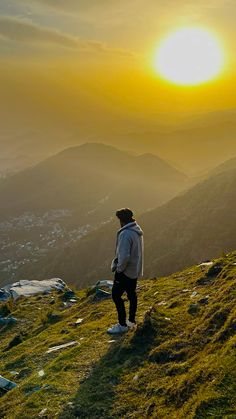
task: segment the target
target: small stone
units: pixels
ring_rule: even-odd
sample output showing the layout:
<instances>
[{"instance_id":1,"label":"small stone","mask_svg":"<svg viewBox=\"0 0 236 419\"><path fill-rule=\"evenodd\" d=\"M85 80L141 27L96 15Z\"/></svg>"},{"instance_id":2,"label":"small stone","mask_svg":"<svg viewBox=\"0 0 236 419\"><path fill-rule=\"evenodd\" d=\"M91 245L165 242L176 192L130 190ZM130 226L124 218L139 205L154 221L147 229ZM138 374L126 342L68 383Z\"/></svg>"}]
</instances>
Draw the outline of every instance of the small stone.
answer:
<instances>
[{"instance_id":1,"label":"small stone","mask_svg":"<svg viewBox=\"0 0 236 419\"><path fill-rule=\"evenodd\" d=\"M208 261L204 262L197 266L202 267L209 267L213 265L213 262L211 261Z\"/></svg>"},{"instance_id":2,"label":"small stone","mask_svg":"<svg viewBox=\"0 0 236 419\"><path fill-rule=\"evenodd\" d=\"M81 323L83 322L83 318L78 318L80 319L77 319L76 323L75 321L76 325L82 324Z\"/></svg>"},{"instance_id":3,"label":"small stone","mask_svg":"<svg viewBox=\"0 0 236 419\"><path fill-rule=\"evenodd\" d=\"M65 291L62 298L64 300L62 301L67 301L73 299L75 299L75 294L72 290L68 289L70 290Z\"/></svg>"},{"instance_id":4,"label":"small stone","mask_svg":"<svg viewBox=\"0 0 236 419\"><path fill-rule=\"evenodd\" d=\"M47 408L43 408L45 409L42 409L38 416L40 417L44 417L47 411Z\"/></svg>"},{"instance_id":5,"label":"small stone","mask_svg":"<svg viewBox=\"0 0 236 419\"><path fill-rule=\"evenodd\" d=\"M70 326L75 327L79 326L83 321L85 319L80 318L78 319L76 320L78 321L69 324Z\"/></svg>"},{"instance_id":6,"label":"small stone","mask_svg":"<svg viewBox=\"0 0 236 419\"><path fill-rule=\"evenodd\" d=\"M167 304L166 301L160 301L162 302L158 303L158 306L163 306Z\"/></svg>"},{"instance_id":7,"label":"small stone","mask_svg":"<svg viewBox=\"0 0 236 419\"><path fill-rule=\"evenodd\" d=\"M17 386L17 384L0 375L0 389L4 391L8 391L11 390Z\"/></svg>"},{"instance_id":8,"label":"small stone","mask_svg":"<svg viewBox=\"0 0 236 419\"><path fill-rule=\"evenodd\" d=\"M43 377L45 374L44 370L40 370L38 373L39 378L40 377Z\"/></svg>"},{"instance_id":9,"label":"small stone","mask_svg":"<svg viewBox=\"0 0 236 419\"><path fill-rule=\"evenodd\" d=\"M133 377L133 381L137 381L139 378L138 374L137 374Z\"/></svg>"},{"instance_id":10,"label":"small stone","mask_svg":"<svg viewBox=\"0 0 236 419\"><path fill-rule=\"evenodd\" d=\"M10 373L12 376L16 376L19 375L19 372L15 371L10 371Z\"/></svg>"},{"instance_id":11,"label":"small stone","mask_svg":"<svg viewBox=\"0 0 236 419\"><path fill-rule=\"evenodd\" d=\"M65 348L71 347L79 344L78 343L77 341L73 341L71 342L70 342L63 344L53 347L51 347L45 352L48 354L52 353L53 352L58 351L62 349L67 349Z\"/></svg>"}]
</instances>

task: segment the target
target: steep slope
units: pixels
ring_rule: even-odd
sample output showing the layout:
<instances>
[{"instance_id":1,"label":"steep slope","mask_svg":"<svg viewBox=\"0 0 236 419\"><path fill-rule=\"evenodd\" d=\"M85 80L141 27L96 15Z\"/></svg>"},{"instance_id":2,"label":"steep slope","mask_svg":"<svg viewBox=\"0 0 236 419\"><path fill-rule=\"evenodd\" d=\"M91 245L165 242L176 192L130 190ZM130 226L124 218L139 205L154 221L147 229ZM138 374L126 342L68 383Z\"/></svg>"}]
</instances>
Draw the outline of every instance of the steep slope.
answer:
<instances>
[{"instance_id":1,"label":"steep slope","mask_svg":"<svg viewBox=\"0 0 236 419\"><path fill-rule=\"evenodd\" d=\"M167 274L185 267L190 263L194 264L219 255L223 252L232 251L236 246L236 214L235 210L236 200L236 170L218 174L203 182L159 208L145 213L138 220L145 231L145 275L160 275ZM50 276L58 274L67 280L73 278L74 283L81 284L91 283L96 279L108 276L110 271L110 262L114 252L115 234L118 224L113 222L88 235L78 243L68 247L66 254L55 254L43 265L38 266L36 277L40 279L40 274ZM22 272L34 277L34 273L29 265L29 270Z\"/></svg>"},{"instance_id":2,"label":"steep slope","mask_svg":"<svg viewBox=\"0 0 236 419\"><path fill-rule=\"evenodd\" d=\"M116 319L113 303L109 300L96 300L91 290L77 292L78 302L67 308L63 305L63 294L45 295L20 300L14 305L4 304L0 306L1 313L11 312L19 321L10 328L1 328L0 371L3 376L17 382L17 387L0 397L1 418L24 419L36 417L57 418L158 418L233 418L236 414L236 366L235 357L236 335L235 310L236 304L236 252L214 261L213 265L193 267L165 278L140 281L139 293L138 330L129 332L124 336L112 338L106 334L106 329ZM78 344L47 354L50 348L73 341ZM83 321L77 326L73 325L79 316Z\"/></svg>"},{"instance_id":3,"label":"steep slope","mask_svg":"<svg viewBox=\"0 0 236 419\"><path fill-rule=\"evenodd\" d=\"M236 169L236 157L227 160L221 164L211 171L211 174L216 174L230 170L232 170Z\"/></svg>"},{"instance_id":4,"label":"steep slope","mask_svg":"<svg viewBox=\"0 0 236 419\"><path fill-rule=\"evenodd\" d=\"M235 212L236 198L236 170L219 174L198 185L180 197L172 200L172 202L165 205L161 208L146 214L143 220L149 240L146 248L148 273L161 272L164 274L186 267L188 263L196 263L233 250L236 245L236 216Z\"/></svg>"},{"instance_id":5,"label":"steep slope","mask_svg":"<svg viewBox=\"0 0 236 419\"><path fill-rule=\"evenodd\" d=\"M90 231L109 221L116 209L122 206L133 206L139 212L155 207L167 201L188 185L188 178L156 156L146 155L137 157L123 151L101 144L85 144L81 146L68 149L33 167L8 178L0 182L0 199L1 203L0 214L1 251L0 262L0 283L11 281L16 277L19 269L43 260L45 255L50 255L54 250L58 252L67 248L79 240Z\"/></svg>"}]
</instances>

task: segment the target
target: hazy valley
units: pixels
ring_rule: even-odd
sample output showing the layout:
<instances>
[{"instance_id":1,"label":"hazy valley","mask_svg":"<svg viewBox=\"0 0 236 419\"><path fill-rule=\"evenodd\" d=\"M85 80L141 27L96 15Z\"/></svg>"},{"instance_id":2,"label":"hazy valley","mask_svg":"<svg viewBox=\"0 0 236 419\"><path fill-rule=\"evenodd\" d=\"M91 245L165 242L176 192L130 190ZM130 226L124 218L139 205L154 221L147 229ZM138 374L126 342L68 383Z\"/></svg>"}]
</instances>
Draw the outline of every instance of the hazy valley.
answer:
<instances>
[{"instance_id":1,"label":"hazy valley","mask_svg":"<svg viewBox=\"0 0 236 419\"><path fill-rule=\"evenodd\" d=\"M0 274L0 282L4 283L19 276L38 275L42 278L43 273L38 270L38 263L47 266L47 257L51 259L51 254L67 251L85 235L109 222L114 215L116 209L123 206L125 201L127 206L134 207L137 213L141 213L151 208L157 207L167 201L190 185L190 179L167 163L155 156L148 154L136 156L102 144L89 144L68 149L30 168L0 181L0 198L2 203L0 211L1 249Z\"/></svg>"},{"instance_id":2,"label":"hazy valley","mask_svg":"<svg viewBox=\"0 0 236 419\"><path fill-rule=\"evenodd\" d=\"M235 216L235 203L236 169L232 169L233 160L224 165L224 171L220 168L206 180L203 181L157 208L140 214L138 221L145 231L145 276L158 276L168 274L192 264L200 262L236 249L235 232L236 221ZM110 261L114 253L115 234L118 227L116 220L109 223L91 232L79 241L68 246L66 252L60 251L52 251L49 257L45 257L44 262L33 265L28 265L27 269L19 270L20 276L27 274L30 277L40 279L41 274L45 277L59 275L64 279L72 281L76 284L86 285L102 278L110 277Z\"/></svg>"},{"instance_id":3,"label":"hazy valley","mask_svg":"<svg viewBox=\"0 0 236 419\"><path fill-rule=\"evenodd\" d=\"M2 181L0 185L0 196L2 204L0 212L1 246L0 279L2 284L15 279L42 279L48 277L60 277L79 286L84 286L100 279L110 277L110 261L113 256L116 231L119 225L113 220L116 209L125 205L135 209L138 219L145 232L145 275L150 276L164 275L185 267L236 249L235 232L235 211L236 159L231 159L216 168L195 186L191 186L197 180L192 180L157 157L149 154L136 156L102 144L88 144L66 150L33 167Z\"/></svg>"}]
</instances>

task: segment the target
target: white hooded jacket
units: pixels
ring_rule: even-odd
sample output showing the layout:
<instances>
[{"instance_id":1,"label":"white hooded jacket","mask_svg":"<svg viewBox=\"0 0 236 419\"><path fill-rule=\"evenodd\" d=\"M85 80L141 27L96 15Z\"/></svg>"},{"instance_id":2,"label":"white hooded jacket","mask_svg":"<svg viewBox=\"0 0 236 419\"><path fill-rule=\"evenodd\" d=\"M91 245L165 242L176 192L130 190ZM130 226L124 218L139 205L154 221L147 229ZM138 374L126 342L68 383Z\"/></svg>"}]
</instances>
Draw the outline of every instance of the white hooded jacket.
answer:
<instances>
[{"instance_id":1,"label":"white hooded jacket","mask_svg":"<svg viewBox=\"0 0 236 419\"><path fill-rule=\"evenodd\" d=\"M113 272L115 271L119 273L123 272L127 277L132 278L137 278L143 275L143 232L139 225L135 222L128 223L117 232L116 253L111 265L111 268Z\"/></svg>"}]
</instances>

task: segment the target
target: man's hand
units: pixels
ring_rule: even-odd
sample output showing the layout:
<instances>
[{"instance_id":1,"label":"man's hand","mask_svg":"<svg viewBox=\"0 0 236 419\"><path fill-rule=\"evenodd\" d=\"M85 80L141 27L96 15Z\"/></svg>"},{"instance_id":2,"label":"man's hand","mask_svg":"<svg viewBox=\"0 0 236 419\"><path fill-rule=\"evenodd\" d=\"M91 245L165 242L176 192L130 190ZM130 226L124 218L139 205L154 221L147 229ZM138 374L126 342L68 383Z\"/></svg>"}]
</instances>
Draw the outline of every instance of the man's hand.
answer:
<instances>
[{"instance_id":1,"label":"man's hand","mask_svg":"<svg viewBox=\"0 0 236 419\"><path fill-rule=\"evenodd\" d=\"M111 271L114 272L116 271L118 262L118 258L114 258L116 259L113 259L111 266Z\"/></svg>"}]
</instances>

